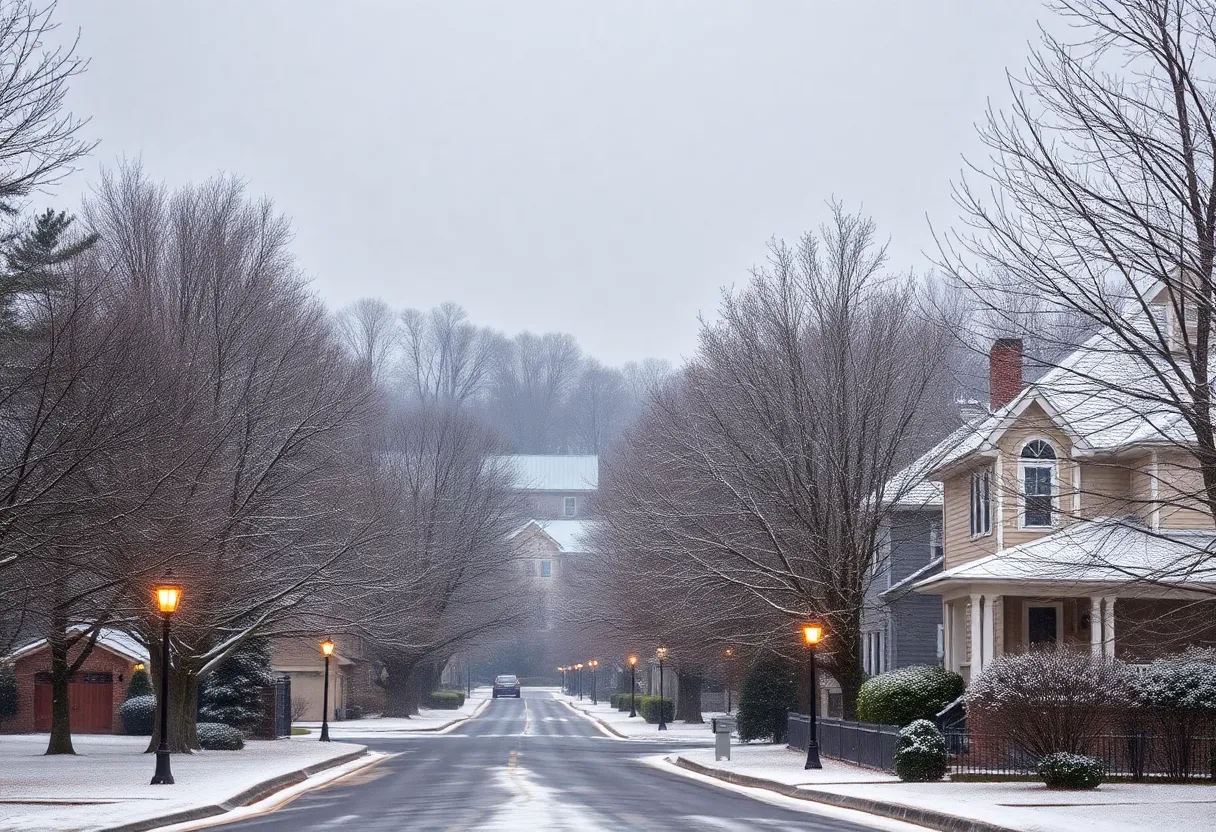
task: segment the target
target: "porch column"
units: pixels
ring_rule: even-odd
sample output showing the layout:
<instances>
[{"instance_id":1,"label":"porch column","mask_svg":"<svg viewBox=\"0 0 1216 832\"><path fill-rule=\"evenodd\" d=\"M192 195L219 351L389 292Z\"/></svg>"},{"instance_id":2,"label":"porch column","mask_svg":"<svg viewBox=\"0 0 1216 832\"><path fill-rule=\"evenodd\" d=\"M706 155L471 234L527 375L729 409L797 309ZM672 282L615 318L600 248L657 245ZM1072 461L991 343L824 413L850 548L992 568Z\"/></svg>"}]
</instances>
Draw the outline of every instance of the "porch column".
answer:
<instances>
[{"instance_id":1,"label":"porch column","mask_svg":"<svg viewBox=\"0 0 1216 832\"><path fill-rule=\"evenodd\" d=\"M953 623L952 619L953 607L950 602L943 600L942 605L943 640L942 645L942 656L945 669L957 672L952 651L953 645Z\"/></svg>"},{"instance_id":2,"label":"porch column","mask_svg":"<svg viewBox=\"0 0 1216 832\"><path fill-rule=\"evenodd\" d=\"M1104 653L1107 659L1115 658L1115 596L1106 596L1103 614L1103 635Z\"/></svg>"},{"instance_id":3,"label":"porch column","mask_svg":"<svg viewBox=\"0 0 1216 832\"><path fill-rule=\"evenodd\" d=\"M983 662L986 667L995 659L995 603L999 596L984 596L983 623Z\"/></svg>"},{"instance_id":4,"label":"porch column","mask_svg":"<svg viewBox=\"0 0 1216 832\"><path fill-rule=\"evenodd\" d=\"M966 649L967 632L966 627L966 610L965 601L960 598L950 602L952 631L951 635L952 649L951 653L952 659L952 668L955 672L962 673L962 666L967 662Z\"/></svg>"},{"instance_id":5,"label":"porch column","mask_svg":"<svg viewBox=\"0 0 1216 832\"><path fill-rule=\"evenodd\" d=\"M971 635L970 666L971 678L976 678L983 668L982 595L972 594L970 598L970 631Z\"/></svg>"},{"instance_id":6,"label":"porch column","mask_svg":"<svg viewBox=\"0 0 1216 832\"><path fill-rule=\"evenodd\" d=\"M1103 654L1102 597L1093 595L1090 600L1091 656L1099 659Z\"/></svg>"}]
</instances>

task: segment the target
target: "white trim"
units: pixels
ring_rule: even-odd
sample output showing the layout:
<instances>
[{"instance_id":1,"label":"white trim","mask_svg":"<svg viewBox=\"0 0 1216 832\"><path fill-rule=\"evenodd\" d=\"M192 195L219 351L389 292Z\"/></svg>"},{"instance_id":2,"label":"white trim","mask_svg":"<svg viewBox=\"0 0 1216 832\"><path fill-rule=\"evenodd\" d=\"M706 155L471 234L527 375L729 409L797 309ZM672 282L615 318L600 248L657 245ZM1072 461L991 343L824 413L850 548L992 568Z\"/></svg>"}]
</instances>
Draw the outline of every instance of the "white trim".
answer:
<instances>
[{"instance_id":1,"label":"white trim","mask_svg":"<svg viewBox=\"0 0 1216 832\"><path fill-rule=\"evenodd\" d=\"M1103 651L1102 640L1102 596L1090 596L1090 637L1091 655L1095 658L1101 657Z\"/></svg>"},{"instance_id":2,"label":"white trim","mask_svg":"<svg viewBox=\"0 0 1216 832\"><path fill-rule=\"evenodd\" d=\"M983 623L983 659L985 668L995 659L995 601L1001 596L987 595L984 598Z\"/></svg>"},{"instance_id":3,"label":"white trim","mask_svg":"<svg viewBox=\"0 0 1216 832\"><path fill-rule=\"evenodd\" d=\"M1161 507L1159 501L1159 456L1156 450L1150 452L1150 498L1152 507L1150 518L1150 526L1152 530L1159 530L1161 526Z\"/></svg>"},{"instance_id":4,"label":"white trim","mask_svg":"<svg viewBox=\"0 0 1216 832\"><path fill-rule=\"evenodd\" d=\"M1063 621L1064 617L1063 608L1063 602L1031 599L1025 599L1022 606L1022 644L1023 650L1029 650L1030 646L1029 635L1029 609L1034 608L1055 608L1057 613L1056 624L1056 647L1063 645Z\"/></svg>"},{"instance_id":5,"label":"white trim","mask_svg":"<svg viewBox=\"0 0 1216 832\"><path fill-rule=\"evenodd\" d=\"M970 623L971 641L969 658L972 679L983 671L983 663L982 648L983 644L982 621L982 595L972 594L970 598Z\"/></svg>"},{"instance_id":6,"label":"white trim","mask_svg":"<svg viewBox=\"0 0 1216 832\"><path fill-rule=\"evenodd\" d=\"M1018 477L1016 488L1018 497L1018 530L1030 530L1053 529L1059 526L1060 500L1060 480L1061 460L1059 450L1056 443L1047 437L1035 435L1029 437L1017 447ZM1025 521L1026 508L1025 503L1025 472L1027 468L1048 468L1052 469L1051 486L1051 514L1050 523L1046 525L1027 525ZM1022 454L1026 447L1034 441L1040 441L1048 445L1052 450L1054 458L1050 460L1032 459L1023 459Z\"/></svg>"},{"instance_id":7,"label":"white trim","mask_svg":"<svg viewBox=\"0 0 1216 832\"><path fill-rule=\"evenodd\" d=\"M1116 596L1105 596L1104 600L1102 621L1103 627L1103 651L1105 656L1111 660L1115 657L1115 608Z\"/></svg>"},{"instance_id":8,"label":"white trim","mask_svg":"<svg viewBox=\"0 0 1216 832\"><path fill-rule=\"evenodd\" d=\"M1004 548L1004 525L1005 521L1004 500L1004 478L1002 457L998 455L994 464L994 478L997 488L997 499L995 516L996 524L996 548L998 552Z\"/></svg>"},{"instance_id":9,"label":"white trim","mask_svg":"<svg viewBox=\"0 0 1216 832\"><path fill-rule=\"evenodd\" d=\"M1081 470L1081 465L1074 461L1073 464L1074 469L1073 476L1073 503L1072 510L1075 515L1079 515L1082 508L1082 493Z\"/></svg>"}]
</instances>

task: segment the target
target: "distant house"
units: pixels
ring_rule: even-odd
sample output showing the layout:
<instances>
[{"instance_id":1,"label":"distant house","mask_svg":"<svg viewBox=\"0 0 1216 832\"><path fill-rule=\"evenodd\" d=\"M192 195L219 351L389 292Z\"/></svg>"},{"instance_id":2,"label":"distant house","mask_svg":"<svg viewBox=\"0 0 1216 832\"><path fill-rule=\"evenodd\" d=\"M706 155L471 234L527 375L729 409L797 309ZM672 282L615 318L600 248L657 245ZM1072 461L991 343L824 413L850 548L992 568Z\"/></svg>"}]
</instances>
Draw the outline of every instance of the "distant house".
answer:
<instances>
[{"instance_id":1,"label":"distant house","mask_svg":"<svg viewBox=\"0 0 1216 832\"><path fill-rule=\"evenodd\" d=\"M92 652L72 679L69 688L70 710L69 724L73 733L123 733L117 713L125 697L126 687L134 670L146 668L149 658L145 647L126 633L110 629L101 629ZM46 639L39 639L23 646L5 658L13 664L17 680L19 711L15 717L0 723L0 733L50 732L52 691L50 679L50 650Z\"/></svg>"}]
</instances>

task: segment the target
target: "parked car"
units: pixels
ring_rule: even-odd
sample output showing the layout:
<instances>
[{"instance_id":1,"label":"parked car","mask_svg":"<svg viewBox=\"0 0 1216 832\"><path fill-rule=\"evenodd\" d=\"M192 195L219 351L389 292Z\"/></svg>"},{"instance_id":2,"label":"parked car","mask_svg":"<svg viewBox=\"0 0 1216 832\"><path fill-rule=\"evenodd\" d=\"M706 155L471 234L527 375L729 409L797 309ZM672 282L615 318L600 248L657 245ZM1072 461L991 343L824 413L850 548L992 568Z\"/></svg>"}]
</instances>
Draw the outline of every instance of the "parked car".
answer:
<instances>
[{"instance_id":1,"label":"parked car","mask_svg":"<svg viewBox=\"0 0 1216 832\"><path fill-rule=\"evenodd\" d=\"M492 697L496 699L502 696L514 696L516 699L521 697L521 688L519 680L515 675L500 675L495 677L492 692Z\"/></svg>"}]
</instances>

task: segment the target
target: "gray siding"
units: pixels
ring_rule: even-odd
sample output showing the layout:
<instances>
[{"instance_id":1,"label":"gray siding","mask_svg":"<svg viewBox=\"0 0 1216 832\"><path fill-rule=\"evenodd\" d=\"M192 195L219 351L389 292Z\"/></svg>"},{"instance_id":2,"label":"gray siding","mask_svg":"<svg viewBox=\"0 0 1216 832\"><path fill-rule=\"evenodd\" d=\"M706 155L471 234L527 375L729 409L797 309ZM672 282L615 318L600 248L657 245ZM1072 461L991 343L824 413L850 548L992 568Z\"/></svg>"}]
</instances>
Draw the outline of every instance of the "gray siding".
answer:
<instances>
[{"instance_id":1,"label":"gray siding","mask_svg":"<svg viewBox=\"0 0 1216 832\"><path fill-rule=\"evenodd\" d=\"M879 570L868 589L866 608L862 617L862 633L877 631L883 632L884 667L888 670L919 664L939 664L941 660L937 654L937 627L942 621L941 598L906 591L893 598L883 599L880 594L926 567L934 557L931 551L931 528L936 522L940 530L941 516L940 508L894 512L889 526L887 544L880 549ZM925 578L941 570L939 566L921 576Z\"/></svg>"}]
</instances>

